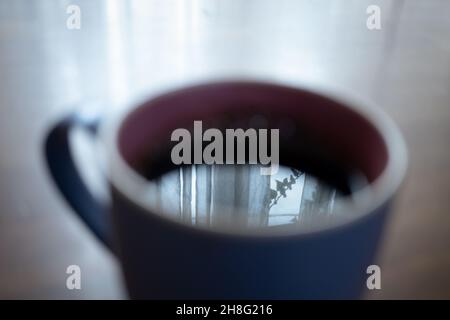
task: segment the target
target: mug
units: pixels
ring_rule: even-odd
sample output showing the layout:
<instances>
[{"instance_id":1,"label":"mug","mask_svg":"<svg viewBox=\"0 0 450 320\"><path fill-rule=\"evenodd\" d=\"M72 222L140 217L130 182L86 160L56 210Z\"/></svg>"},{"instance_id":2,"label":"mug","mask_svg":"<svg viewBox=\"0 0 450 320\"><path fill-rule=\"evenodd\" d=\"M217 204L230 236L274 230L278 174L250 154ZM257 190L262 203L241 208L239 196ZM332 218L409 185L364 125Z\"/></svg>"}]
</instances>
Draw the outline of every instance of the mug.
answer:
<instances>
[{"instance_id":1,"label":"mug","mask_svg":"<svg viewBox=\"0 0 450 320\"><path fill-rule=\"evenodd\" d=\"M350 99L323 89L257 80L225 80L206 82L174 89L148 98L143 102L107 119L87 120L77 113L71 114L60 121L50 130L45 142L45 155L50 173L65 199L98 238L116 254L121 264L127 288L131 298L146 299L351 299L360 297L368 276L366 270L373 262L386 218L394 198L405 175L407 160L405 144L396 126L384 113L366 101ZM262 115L270 128L280 126L280 162L295 167L301 162L302 167L330 176L340 173L330 165L338 163L345 167L359 170L367 179L367 185L353 192L342 204L343 212L335 218L302 228L270 228L258 230L209 229L187 224L165 213L154 203L146 199L151 183L142 174L142 166L154 173L170 166L170 131L198 120L214 125L220 123L220 119L242 119L236 126L249 127L248 118L255 114ZM102 203L91 194L78 173L72 156L68 135L77 126L99 136L103 143L108 163L107 179L111 195L110 203ZM283 130L288 127L290 133L283 136Z\"/></svg>"}]
</instances>

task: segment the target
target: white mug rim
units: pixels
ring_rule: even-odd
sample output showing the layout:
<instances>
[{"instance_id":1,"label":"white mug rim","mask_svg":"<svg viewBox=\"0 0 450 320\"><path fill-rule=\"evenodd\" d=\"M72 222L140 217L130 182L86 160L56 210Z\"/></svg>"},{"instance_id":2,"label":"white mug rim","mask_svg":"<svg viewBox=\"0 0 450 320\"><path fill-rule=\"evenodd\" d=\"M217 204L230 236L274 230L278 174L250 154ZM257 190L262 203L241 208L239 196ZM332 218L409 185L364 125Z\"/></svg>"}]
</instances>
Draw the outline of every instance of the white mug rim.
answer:
<instances>
[{"instance_id":1,"label":"white mug rim","mask_svg":"<svg viewBox=\"0 0 450 320\"><path fill-rule=\"evenodd\" d=\"M382 173L369 185L371 189L365 188L354 193L354 198L367 200L356 204L344 201L342 207L351 212L326 223L319 222L312 226L304 227L286 228L281 231L273 232L265 228L255 229L245 228L211 228L190 225L180 221L163 212L160 208L147 202L143 191L149 189L149 181L139 174L129 166L121 154L118 147L118 134L124 119L143 103L133 103L110 114L108 116L100 131L100 139L103 143L108 162L106 173L109 182L115 190L141 208L147 214L156 215L166 220L192 229L215 233L263 237L272 236L302 235L329 230L358 221L371 214L388 202L396 193L405 177L407 168L407 151L405 142L397 126L386 113L369 100L361 98L327 86L321 86L316 84L268 79L235 77L227 78L221 78L213 79L209 78L198 81L171 85L158 92L153 93L141 101L148 101L155 97L189 87L218 83L231 82L265 84L281 86L312 93L332 100L350 109L366 119L378 131L386 145L388 157L387 164Z\"/></svg>"}]
</instances>

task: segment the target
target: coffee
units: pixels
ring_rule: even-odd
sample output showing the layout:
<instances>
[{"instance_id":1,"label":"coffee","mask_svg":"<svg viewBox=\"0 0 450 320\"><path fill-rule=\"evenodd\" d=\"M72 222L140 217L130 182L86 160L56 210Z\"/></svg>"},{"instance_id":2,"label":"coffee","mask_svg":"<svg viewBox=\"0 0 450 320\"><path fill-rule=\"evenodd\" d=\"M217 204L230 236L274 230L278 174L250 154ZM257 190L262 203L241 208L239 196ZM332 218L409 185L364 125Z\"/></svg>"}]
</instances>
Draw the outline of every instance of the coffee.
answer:
<instances>
[{"instance_id":1,"label":"coffee","mask_svg":"<svg viewBox=\"0 0 450 320\"><path fill-rule=\"evenodd\" d=\"M355 186L351 184L354 178L335 184L317 177L316 175L286 166L281 166L276 174L267 176L260 174L261 165L192 165L176 167L151 181L157 186L157 193L153 189L148 195L148 200L160 207L164 213L188 224L206 227L263 228L287 225L307 225L317 218L323 218L330 217L338 211L341 199L350 196Z\"/></svg>"}]
</instances>

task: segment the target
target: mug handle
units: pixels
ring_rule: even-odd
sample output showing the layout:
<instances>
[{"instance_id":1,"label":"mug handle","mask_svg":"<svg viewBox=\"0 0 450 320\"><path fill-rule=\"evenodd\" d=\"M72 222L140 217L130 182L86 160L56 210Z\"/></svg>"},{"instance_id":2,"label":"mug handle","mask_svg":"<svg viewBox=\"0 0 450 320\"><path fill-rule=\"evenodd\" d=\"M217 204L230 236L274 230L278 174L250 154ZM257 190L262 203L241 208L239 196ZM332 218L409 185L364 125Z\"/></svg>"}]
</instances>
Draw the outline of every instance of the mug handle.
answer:
<instances>
[{"instance_id":1,"label":"mug handle","mask_svg":"<svg viewBox=\"0 0 450 320\"><path fill-rule=\"evenodd\" d=\"M44 150L47 166L52 177L58 188L67 202L78 215L82 219L101 242L109 248L111 248L111 228L109 222L109 205L95 198L89 190L79 174L73 159L69 136L73 129L80 128L91 134L94 138L97 135L100 118L88 118L84 117L78 113L74 112L65 117L60 121L51 129L46 137Z\"/></svg>"}]
</instances>

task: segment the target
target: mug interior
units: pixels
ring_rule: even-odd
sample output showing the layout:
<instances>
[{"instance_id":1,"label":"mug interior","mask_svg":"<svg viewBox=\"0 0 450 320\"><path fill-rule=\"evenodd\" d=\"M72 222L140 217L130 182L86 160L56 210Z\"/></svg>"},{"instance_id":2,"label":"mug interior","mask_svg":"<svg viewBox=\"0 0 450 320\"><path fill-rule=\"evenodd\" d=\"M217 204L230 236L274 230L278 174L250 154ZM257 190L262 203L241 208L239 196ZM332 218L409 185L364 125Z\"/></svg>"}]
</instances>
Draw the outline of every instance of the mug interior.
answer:
<instances>
[{"instance_id":1,"label":"mug interior","mask_svg":"<svg viewBox=\"0 0 450 320\"><path fill-rule=\"evenodd\" d=\"M208 128L233 128L280 129L280 163L312 172L317 167L315 174L332 176L337 167L343 174L354 171L361 172L370 184L386 169L388 157L387 146L381 134L370 121L354 110L338 102L310 92L276 85L256 83L214 83L187 88L158 97L143 104L127 116L120 128L118 138L119 151L126 163L137 172L150 178L171 168L170 151L174 144L170 138L172 131L179 128L186 128L192 132L193 121L202 121L204 131ZM158 170L151 170L154 165Z\"/></svg>"}]
</instances>

